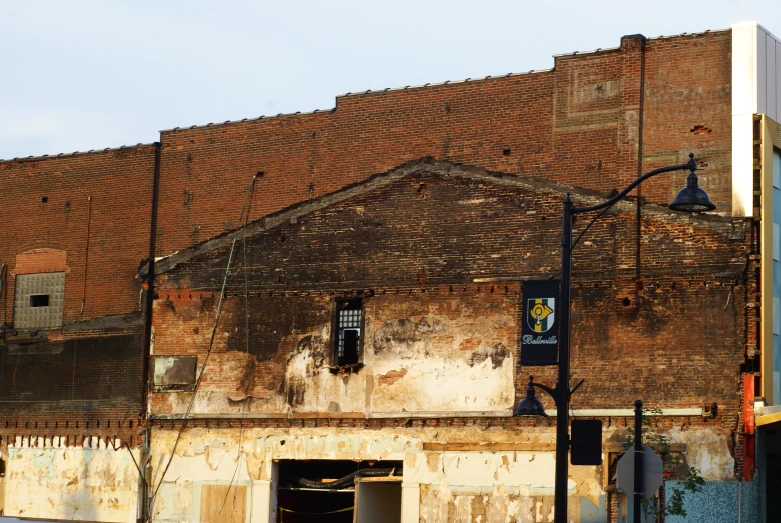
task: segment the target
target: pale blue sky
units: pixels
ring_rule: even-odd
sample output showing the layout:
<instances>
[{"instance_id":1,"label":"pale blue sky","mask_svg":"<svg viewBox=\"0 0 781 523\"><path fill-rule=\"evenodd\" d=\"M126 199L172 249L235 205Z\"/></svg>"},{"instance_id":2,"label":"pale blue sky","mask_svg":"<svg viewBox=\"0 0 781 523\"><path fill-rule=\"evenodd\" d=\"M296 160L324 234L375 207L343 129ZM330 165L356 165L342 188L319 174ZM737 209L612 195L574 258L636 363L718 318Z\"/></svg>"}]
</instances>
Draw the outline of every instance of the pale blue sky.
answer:
<instances>
[{"instance_id":1,"label":"pale blue sky","mask_svg":"<svg viewBox=\"0 0 781 523\"><path fill-rule=\"evenodd\" d=\"M159 129L291 112L333 108L336 94L551 68L554 54L618 46L621 35L640 33L650 37L728 28L731 23L755 20L776 34L781 33L781 1L696 0L618 1L463 1L459 0L329 1L221 1L0 0L0 159L78 151L157 141Z\"/></svg>"}]
</instances>

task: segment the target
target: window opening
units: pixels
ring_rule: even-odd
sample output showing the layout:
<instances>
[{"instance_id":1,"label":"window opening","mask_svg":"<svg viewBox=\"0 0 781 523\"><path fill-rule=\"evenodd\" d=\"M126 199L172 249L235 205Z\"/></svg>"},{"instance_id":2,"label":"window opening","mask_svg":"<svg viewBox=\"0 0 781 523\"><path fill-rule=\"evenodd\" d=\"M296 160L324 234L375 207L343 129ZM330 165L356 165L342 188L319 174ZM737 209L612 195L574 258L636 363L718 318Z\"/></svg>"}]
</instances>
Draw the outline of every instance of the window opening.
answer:
<instances>
[{"instance_id":1,"label":"window opening","mask_svg":"<svg viewBox=\"0 0 781 523\"><path fill-rule=\"evenodd\" d=\"M401 518L401 482L403 475L403 463L399 461L298 460L279 460L276 493L277 520L286 523L311 522L324 523L375 523L398 522Z\"/></svg>"},{"instance_id":2,"label":"window opening","mask_svg":"<svg viewBox=\"0 0 781 523\"><path fill-rule=\"evenodd\" d=\"M22 274L15 277L14 313L14 327L18 329L56 329L62 327L62 318L65 276L64 272Z\"/></svg>"},{"instance_id":3,"label":"window opening","mask_svg":"<svg viewBox=\"0 0 781 523\"><path fill-rule=\"evenodd\" d=\"M48 307L49 303L49 294L43 294L39 295L30 295L30 307Z\"/></svg>"},{"instance_id":4,"label":"window opening","mask_svg":"<svg viewBox=\"0 0 781 523\"><path fill-rule=\"evenodd\" d=\"M361 346L362 316L362 299L337 300L336 333L335 362L337 366L344 366L358 364Z\"/></svg>"}]
</instances>

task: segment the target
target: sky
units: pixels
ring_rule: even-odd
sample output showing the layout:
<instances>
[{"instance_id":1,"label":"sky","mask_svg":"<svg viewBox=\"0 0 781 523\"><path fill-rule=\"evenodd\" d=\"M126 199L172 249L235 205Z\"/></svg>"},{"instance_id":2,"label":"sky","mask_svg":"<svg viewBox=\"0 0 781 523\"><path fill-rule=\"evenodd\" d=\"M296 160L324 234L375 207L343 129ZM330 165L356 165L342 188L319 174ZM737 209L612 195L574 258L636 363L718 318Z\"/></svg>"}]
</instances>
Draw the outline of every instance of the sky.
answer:
<instances>
[{"instance_id":1,"label":"sky","mask_svg":"<svg viewBox=\"0 0 781 523\"><path fill-rule=\"evenodd\" d=\"M334 108L337 94L552 68L554 54L618 46L622 35L639 34L651 37L729 28L731 23L757 21L774 34L781 35L781 1L771 0L540 1L374 0L203 1L199 0L0 0L0 159L91 150L158 141L159 130L267 115Z\"/></svg>"}]
</instances>

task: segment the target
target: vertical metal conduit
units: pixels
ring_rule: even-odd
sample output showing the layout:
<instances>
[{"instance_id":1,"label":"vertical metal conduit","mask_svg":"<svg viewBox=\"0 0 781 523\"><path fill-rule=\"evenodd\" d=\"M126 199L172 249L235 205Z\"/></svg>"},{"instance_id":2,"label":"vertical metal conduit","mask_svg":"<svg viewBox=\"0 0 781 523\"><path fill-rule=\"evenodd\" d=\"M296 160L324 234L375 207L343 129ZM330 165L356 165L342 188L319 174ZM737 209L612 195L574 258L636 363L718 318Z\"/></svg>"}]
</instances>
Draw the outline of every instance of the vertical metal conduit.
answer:
<instances>
[{"instance_id":1,"label":"vertical metal conduit","mask_svg":"<svg viewBox=\"0 0 781 523\"><path fill-rule=\"evenodd\" d=\"M88 196L88 204L87 227L86 237L85 258L82 300L80 314L83 314L85 306L87 285L89 250L91 227L91 204L92 200L91 196Z\"/></svg>"}]
</instances>

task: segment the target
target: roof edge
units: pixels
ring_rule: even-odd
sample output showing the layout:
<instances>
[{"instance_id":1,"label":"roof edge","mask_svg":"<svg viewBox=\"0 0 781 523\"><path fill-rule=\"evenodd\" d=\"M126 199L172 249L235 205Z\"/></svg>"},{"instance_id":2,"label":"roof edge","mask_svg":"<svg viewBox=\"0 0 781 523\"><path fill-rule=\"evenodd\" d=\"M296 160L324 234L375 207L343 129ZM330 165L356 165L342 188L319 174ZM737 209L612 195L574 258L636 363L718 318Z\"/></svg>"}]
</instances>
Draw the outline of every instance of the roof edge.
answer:
<instances>
[{"instance_id":1,"label":"roof edge","mask_svg":"<svg viewBox=\"0 0 781 523\"><path fill-rule=\"evenodd\" d=\"M563 200L570 193L577 194L580 205L594 205L606 200L606 193L557 183L547 179L534 177L523 177L512 174L488 171L484 168L459 164L425 157L411 161L383 173L377 173L362 181L354 183L312 200L297 203L257 219L247 225L219 235L155 261L155 275L163 274L199 255L227 245L236 239L255 236L313 212L387 186L399 180L414 174L425 173L435 174L445 179L454 177L517 188L529 192L561 196ZM646 203L643 208L647 215L676 220L696 220L704 225L710 222L729 222L730 218L717 215L705 215L694 218L671 210L659 204ZM613 206L612 211L634 212L637 208L629 200L622 200ZM138 276L142 280L148 276L148 260L139 267Z\"/></svg>"},{"instance_id":2,"label":"roof edge","mask_svg":"<svg viewBox=\"0 0 781 523\"><path fill-rule=\"evenodd\" d=\"M60 153L52 155L29 156L21 158L21 157L9 159L0 159L0 164L38 161L87 155L90 154L99 154L103 153L145 148L149 147L153 147L159 144L159 142L153 142L149 143L139 143L135 145L123 145L118 147L84 151L77 151L70 153Z\"/></svg>"},{"instance_id":3,"label":"roof edge","mask_svg":"<svg viewBox=\"0 0 781 523\"><path fill-rule=\"evenodd\" d=\"M649 37L646 39L650 41L655 40L660 40L678 38L682 37L701 36L709 34L713 34L729 32L732 28L724 28L722 29L708 30L697 32L690 33L686 33L686 32L674 35L661 35L654 37Z\"/></svg>"},{"instance_id":4,"label":"roof edge","mask_svg":"<svg viewBox=\"0 0 781 523\"><path fill-rule=\"evenodd\" d=\"M258 122L264 120L270 120L330 113L336 111L340 99L369 95L380 95L388 92L411 91L420 89L479 82L514 77L525 76L533 74L552 72L553 68L516 73L509 73L501 75L490 75L479 78L471 78L418 85L409 85L402 87L390 87L382 89L371 89L360 91L343 93L335 96L336 103L335 107L326 109L317 109L307 112L279 113L275 115L262 115L258 117L235 120L228 120L221 122L170 128L158 131L162 133L166 133L232 125L250 122Z\"/></svg>"}]
</instances>

